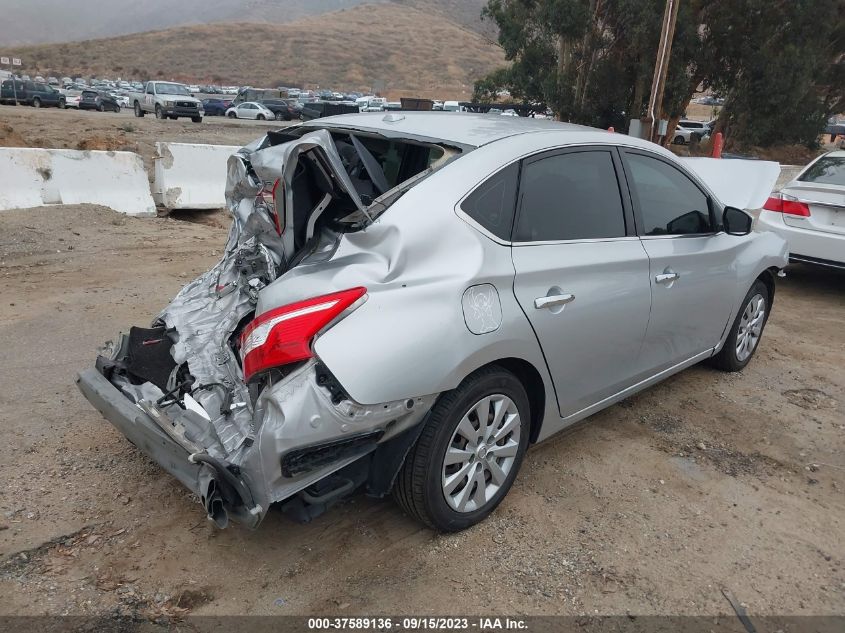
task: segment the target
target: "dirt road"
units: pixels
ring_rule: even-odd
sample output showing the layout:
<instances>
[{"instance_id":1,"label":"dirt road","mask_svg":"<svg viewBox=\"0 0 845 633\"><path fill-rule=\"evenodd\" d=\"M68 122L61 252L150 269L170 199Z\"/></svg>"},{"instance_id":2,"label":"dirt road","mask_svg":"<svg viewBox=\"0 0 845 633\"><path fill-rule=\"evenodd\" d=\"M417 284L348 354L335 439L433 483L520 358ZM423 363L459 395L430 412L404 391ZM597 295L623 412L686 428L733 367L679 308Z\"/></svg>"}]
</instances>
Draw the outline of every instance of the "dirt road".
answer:
<instances>
[{"instance_id":1,"label":"dirt road","mask_svg":"<svg viewBox=\"0 0 845 633\"><path fill-rule=\"evenodd\" d=\"M4 436L0 446L0 611L5 614L165 614L169 613L230 614L489 613L490 605L503 612L536 614L633 613L711 614L731 611L719 588L729 587L753 614L836 614L845 610L843 519L845 515L845 362L845 274L797 267L779 284L775 308L757 357L742 374L727 375L699 366L593 417L586 425L531 449L512 493L488 521L459 535L439 536L409 520L390 502L357 497L307 525L294 524L276 510L255 533L236 527L216 532L187 492L125 440L80 396L73 383L75 372L92 363L98 344L133 324L146 324L180 286L216 260L226 233L222 216L209 216L203 225L169 218L133 219L96 207L55 207L2 213L0 272L3 278L0 419Z\"/></svg>"}]
</instances>

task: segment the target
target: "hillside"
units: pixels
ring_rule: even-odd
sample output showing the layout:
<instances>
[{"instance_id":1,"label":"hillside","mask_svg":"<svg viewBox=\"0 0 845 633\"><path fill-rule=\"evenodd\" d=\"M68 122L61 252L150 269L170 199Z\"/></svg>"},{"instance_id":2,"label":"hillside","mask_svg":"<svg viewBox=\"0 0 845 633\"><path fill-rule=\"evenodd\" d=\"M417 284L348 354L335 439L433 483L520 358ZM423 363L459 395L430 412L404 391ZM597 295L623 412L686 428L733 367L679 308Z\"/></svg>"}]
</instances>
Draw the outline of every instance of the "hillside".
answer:
<instances>
[{"instance_id":1,"label":"hillside","mask_svg":"<svg viewBox=\"0 0 845 633\"><path fill-rule=\"evenodd\" d=\"M7 46L76 41L185 26L226 22L289 23L303 18L354 7L364 3L383 3L389 1L439 15L470 29L490 36L496 29L489 23L482 23L479 16L486 0L145 0L72 0L20 0L2 9L3 23L12 28L0 29L0 46Z\"/></svg>"},{"instance_id":2,"label":"hillside","mask_svg":"<svg viewBox=\"0 0 845 633\"><path fill-rule=\"evenodd\" d=\"M503 51L480 35L435 14L387 3L359 6L282 25L237 23L192 26L82 42L14 48L5 52L24 59L26 73L170 79L184 81L263 86L302 85L330 87L348 90L379 90L394 98L403 95L437 96L443 98L469 97L474 80L504 62Z\"/></svg>"}]
</instances>

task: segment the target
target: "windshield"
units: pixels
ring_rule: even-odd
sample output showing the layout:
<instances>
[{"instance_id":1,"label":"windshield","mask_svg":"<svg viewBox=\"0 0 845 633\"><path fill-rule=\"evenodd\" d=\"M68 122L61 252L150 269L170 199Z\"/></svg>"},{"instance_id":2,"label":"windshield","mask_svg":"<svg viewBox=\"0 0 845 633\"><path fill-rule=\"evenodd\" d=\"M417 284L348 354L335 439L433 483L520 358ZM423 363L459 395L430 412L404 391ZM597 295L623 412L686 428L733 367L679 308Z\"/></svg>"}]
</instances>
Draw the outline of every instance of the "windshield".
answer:
<instances>
[{"instance_id":1,"label":"windshield","mask_svg":"<svg viewBox=\"0 0 845 633\"><path fill-rule=\"evenodd\" d=\"M186 96L191 96L190 91L184 85L172 83L157 82L155 85L156 94L166 94Z\"/></svg>"},{"instance_id":2,"label":"windshield","mask_svg":"<svg viewBox=\"0 0 845 633\"><path fill-rule=\"evenodd\" d=\"M810 167L800 176L798 180L804 182L812 182L824 184L845 185L845 156L827 156L820 159Z\"/></svg>"}]
</instances>

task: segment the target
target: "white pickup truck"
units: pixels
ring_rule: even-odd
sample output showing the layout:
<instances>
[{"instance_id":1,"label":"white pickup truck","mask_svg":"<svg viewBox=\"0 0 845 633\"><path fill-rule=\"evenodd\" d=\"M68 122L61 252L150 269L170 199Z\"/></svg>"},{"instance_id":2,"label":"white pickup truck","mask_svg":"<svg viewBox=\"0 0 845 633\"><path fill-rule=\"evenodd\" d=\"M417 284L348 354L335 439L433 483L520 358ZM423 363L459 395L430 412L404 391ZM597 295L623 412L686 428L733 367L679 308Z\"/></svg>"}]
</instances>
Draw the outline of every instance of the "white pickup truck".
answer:
<instances>
[{"instance_id":1,"label":"white pickup truck","mask_svg":"<svg viewBox=\"0 0 845 633\"><path fill-rule=\"evenodd\" d=\"M147 113L154 113L157 119L188 117L194 122L201 122L204 114L202 102L191 95L190 91L185 85L171 82L157 81L148 81L145 85L143 92L130 93L129 97L136 117L142 117Z\"/></svg>"}]
</instances>

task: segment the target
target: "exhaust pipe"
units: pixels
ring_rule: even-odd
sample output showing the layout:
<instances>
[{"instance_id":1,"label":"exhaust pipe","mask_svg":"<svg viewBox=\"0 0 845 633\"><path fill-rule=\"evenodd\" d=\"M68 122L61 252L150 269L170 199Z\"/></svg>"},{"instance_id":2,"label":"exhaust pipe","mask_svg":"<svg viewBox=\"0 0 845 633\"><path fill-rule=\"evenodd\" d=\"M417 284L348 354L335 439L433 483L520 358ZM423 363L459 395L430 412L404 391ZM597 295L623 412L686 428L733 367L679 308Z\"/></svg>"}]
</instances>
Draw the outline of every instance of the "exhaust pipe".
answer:
<instances>
[{"instance_id":1,"label":"exhaust pipe","mask_svg":"<svg viewBox=\"0 0 845 633\"><path fill-rule=\"evenodd\" d=\"M210 479L205 494L202 499L203 504L207 513L208 519L214 523L217 528L222 529L226 528L228 524L228 514L224 507L223 497L220 494L218 485L216 479Z\"/></svg>"}]
</instances>

